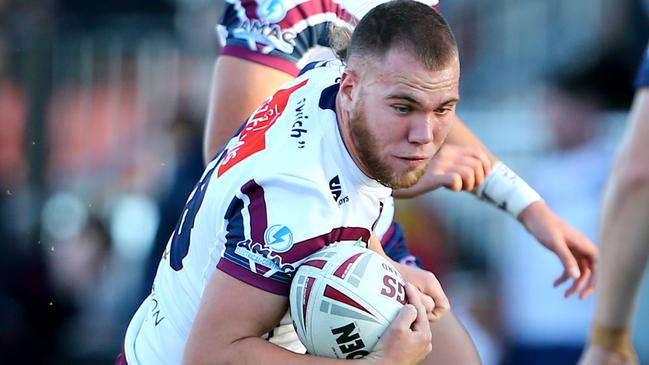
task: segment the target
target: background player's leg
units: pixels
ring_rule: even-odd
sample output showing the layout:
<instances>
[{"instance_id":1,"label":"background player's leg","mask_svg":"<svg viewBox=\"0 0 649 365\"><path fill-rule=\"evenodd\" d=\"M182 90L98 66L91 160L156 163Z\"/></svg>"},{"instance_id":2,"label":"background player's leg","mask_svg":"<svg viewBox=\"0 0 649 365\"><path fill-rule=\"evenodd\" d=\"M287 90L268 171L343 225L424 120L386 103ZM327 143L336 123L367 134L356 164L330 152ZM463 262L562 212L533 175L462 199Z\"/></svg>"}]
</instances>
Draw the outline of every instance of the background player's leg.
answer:
<instances>
[{"instance_id":1,"label":"background player's leg","mask_svg":"<svg viewBox=\"0 0 649 365\"><path fill-rule=\"evenodd\" d=\"M481 364L480 358L476 348L471 338L465 328L451 311L438 322L431 324L432 338L432 350L428 356L423 360L421 364L431 365L435 364L442 365L466 365Z\"/></svg>"}]
</instances>

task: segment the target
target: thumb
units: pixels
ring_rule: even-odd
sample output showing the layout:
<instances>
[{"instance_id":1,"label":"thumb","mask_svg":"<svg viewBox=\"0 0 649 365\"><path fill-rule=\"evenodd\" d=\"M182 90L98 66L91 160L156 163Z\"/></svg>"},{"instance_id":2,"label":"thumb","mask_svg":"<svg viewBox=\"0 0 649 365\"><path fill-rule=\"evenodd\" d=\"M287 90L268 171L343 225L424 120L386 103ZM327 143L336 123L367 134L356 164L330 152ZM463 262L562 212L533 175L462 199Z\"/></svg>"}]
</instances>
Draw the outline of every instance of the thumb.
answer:
<instances>
[{"instance_id":1,"label":"thumb","mask_svg":"<svg viewBox=\"0 0 649 365\"><path fill-rule=\"evenodd\" d=\"M400 310L391 325L391 327L402 328L410 328L415 321L417 317L417 311L414 305L410 304L405 304Z\"/></svg>"},{"instance_id":2,"label":"thumb","mask_svg":"<svg viewBox=\"0 0 649 365\"><path fill-rule=\"evenodd\" d=\"M442 186L450 190L455 191L460 191L462 188L462 180L458 173L447 172L447 173L436 175L433 178L433 185L438 187Z\"/></svg>"}]
</instances>

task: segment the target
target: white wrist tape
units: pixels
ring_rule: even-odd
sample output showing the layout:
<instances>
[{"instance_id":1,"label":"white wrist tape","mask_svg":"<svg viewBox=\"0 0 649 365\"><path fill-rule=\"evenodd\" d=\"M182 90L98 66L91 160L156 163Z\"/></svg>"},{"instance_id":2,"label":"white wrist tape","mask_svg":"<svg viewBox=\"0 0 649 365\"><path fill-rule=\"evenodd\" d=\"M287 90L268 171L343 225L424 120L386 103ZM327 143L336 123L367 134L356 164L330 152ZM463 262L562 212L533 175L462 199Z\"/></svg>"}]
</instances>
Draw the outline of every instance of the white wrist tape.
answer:
<instances>
[{"instance_id":1,"label":"white wrist tape","mask_svg":"<svg viewBox=\"0 0 649 365\"><path fill-rule=\"evenodd\" d=\"M499 208L508 212L516 218L528 206L532 203L542 199L539 194L514 172L503 163L499 161L492 166L492 168L484 182L477 188L477 195L481 198L490 202Z\"/></svg>"}]
</instances>

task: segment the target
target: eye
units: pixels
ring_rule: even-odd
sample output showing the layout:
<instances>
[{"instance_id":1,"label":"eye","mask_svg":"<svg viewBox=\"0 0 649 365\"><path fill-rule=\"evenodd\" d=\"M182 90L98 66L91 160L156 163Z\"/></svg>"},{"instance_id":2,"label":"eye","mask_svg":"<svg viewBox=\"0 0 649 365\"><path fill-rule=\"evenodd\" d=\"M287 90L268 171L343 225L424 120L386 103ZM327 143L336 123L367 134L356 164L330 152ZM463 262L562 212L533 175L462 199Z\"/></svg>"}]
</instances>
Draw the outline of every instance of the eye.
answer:
<instances>
[{"instance_id":1,"label":"eye","mask_svg":"<svg viewBox=\"0 0 649 365\"><path fill-rule=\"evenodd\" d=\"M445 115L454 110L454 107L450 106L446 106L437 109L436 108L434 112L438 115Z\"/></svg>"},{"instance_id":2,"label":"eye","mask_svg":"<svg viewBox=\"0 0 649 365\"><path fill-rule=\"evenodd\" d=\"M412 110L412 108L406 105L400 104L396 104L391 106L398 114L407 114L411 112Z\"/></svg>"}]
</instances>

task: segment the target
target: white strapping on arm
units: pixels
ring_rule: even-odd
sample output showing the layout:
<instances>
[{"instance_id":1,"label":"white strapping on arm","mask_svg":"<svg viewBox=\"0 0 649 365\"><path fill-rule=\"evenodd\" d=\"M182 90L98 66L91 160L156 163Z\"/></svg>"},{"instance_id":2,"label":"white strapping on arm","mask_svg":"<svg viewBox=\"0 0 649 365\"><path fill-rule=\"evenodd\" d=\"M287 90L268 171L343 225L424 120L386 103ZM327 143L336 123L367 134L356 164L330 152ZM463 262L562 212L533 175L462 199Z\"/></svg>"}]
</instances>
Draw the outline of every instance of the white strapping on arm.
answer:
<instances>
[{"instance_id":1,"label":"white strapping on arm","mask_svg":"<svg viewBox=\"0 0 649 365\"><path fill-rule=\"evenodd\" d=\"M508 212L516 218L528 206L534 202L542 200L539 194L520 177L502 162L498 161L492 167L484 182L477 188L477 196L490 202L499 208Z\"/></svg>"}]
</instances>

